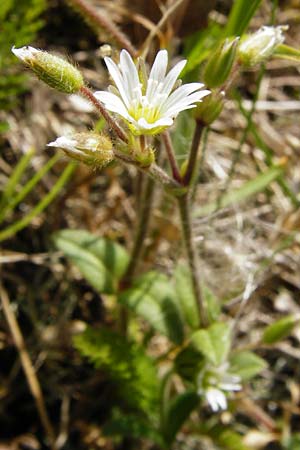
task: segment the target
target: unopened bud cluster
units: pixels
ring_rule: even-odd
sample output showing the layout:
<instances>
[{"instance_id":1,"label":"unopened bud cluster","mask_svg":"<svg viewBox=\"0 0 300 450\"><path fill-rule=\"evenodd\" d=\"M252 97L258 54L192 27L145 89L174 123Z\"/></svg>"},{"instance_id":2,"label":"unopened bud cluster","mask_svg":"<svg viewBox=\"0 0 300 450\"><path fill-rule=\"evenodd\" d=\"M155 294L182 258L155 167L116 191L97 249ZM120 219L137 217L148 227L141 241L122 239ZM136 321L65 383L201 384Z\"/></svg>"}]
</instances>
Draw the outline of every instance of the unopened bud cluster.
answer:
<instances>
[{"instance_id":1,"label":"unopened bud cluster","mask_svg":"<svg viewBox=\"0 0 300 450\"><path fill-rule=\"evenodd\" d=\"M70 63L65 60L64 59L41 50L39 50L29 46L26 46L18 49L14 47L12 50L14 54L36 74L39 78L51 87L65 93L70 94L77 93L84 84L83 78L79 70Z\"/></svg>"}]
</instances>

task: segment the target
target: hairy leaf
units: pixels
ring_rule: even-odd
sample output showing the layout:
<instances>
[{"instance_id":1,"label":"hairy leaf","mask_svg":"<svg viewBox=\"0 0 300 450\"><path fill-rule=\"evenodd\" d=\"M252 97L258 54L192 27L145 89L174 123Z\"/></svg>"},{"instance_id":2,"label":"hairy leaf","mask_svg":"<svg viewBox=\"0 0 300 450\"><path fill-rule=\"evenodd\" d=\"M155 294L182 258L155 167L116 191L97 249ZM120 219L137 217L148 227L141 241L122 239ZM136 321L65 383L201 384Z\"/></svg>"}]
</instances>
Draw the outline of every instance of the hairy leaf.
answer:
<instances>
[{"instance_id":1,"label":"hairy leaf","mask_svg":"<svg viewBox=\"0 0 300 450\"><path fill-rule=\"evenodd\" d=\"M184 423L189 417L192 411L196 408L199 403L199 397L196 391L192 390L189 390L172 398L169 404L168 404L162 431L165 441L169 445L173 442L178 432Z\"/></svg>"},{"instance_id":2,"label":"hairy leaf","mask_svg":"<svg viewBox=\"0 0 300 450\"><path fill-rule=\"evenodd\" d=\"M75 337L74 340L75 347L97 367L103 369L108 375L110 380L116 384L120 396L125 399L128 405L133 408L137 408L145 412L153 411L156 407L158 397L159 387L155 366L151 358L144 353L143 349L136 345L127 341L124 337L107 329L103 328L96 330L88 328L84 333Z\"/></svg>"},{"instance_id":3,"label":"hairy leaf","mask_svg":"<svg viewBox=\"0 0 300 450\"><path fill-rule=\"evenodd\" d=\"M177 303L175 289L167 276L154 271L146 274L139 278L132 288L122 293L119 297L119 301L126 305L150 323L154 329L169 337L169 339L178 344L182 342L184 335L183 323Z\"/></svg>"},{"instance_id":4,"label":"hairy leaf","mask_svg":"<svg viewBox=\"0 0 300 450\"><path fill-rule=\"evenodd\" d=\"M274 322L265 328L262 339L263 343L271 344L275 343L287 337L292 331L297 322L297 317L294 315L289 315Z\"/></svg>"},{"instance_id":5,"label":"hairy leaf","mask_svg":"<svg viewBox=\"0 0 300 450\"><path fill-rule=\"evenodd\" d=\"M230 361L230 371L236 375L240 376L242 380L248 380L252 378L258 374L267 367L266 361L250 351L242 351L235 354L231 356Z\"/></svg>"},{"instance_id":6,"label":"hairy leaf","mask_svg":"<svg viewBox=\"0 0 300 450\"><path fill-rule=\"evenodd\" d=\"M55 244L79 269L83 275L94 288L101 293L105 293L110 294L116 291L118 282L125 270L128 262L128 256L126 251L122 246L107 239L98 237L84 230L73 230L67 229L55 233L53 237Z\"/></svg>"},{"instance_id":7,"label":"hairy leaf","mask_svg":"<svg viewBox=\"0 0 300 450\"><path fill-rule=\"evenodd\" d=\"M231 343L230 329L228 324L224 323L215 323L208 328L204 330L203 329L195 332L191 338L191 342L195 347L199 351L206 357L208 361L209 361L216 366L218 366L227 358Z\"/></svg>"}]
</instances>

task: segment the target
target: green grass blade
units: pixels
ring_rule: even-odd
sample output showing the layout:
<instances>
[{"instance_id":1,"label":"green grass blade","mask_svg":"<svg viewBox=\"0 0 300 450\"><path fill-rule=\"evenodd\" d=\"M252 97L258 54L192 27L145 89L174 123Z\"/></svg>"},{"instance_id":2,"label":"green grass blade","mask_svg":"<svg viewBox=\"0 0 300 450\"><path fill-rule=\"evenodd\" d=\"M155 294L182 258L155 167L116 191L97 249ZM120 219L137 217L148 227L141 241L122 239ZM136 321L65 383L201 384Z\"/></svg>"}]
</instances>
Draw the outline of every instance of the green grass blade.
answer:
<instances>
[{"instance_id":1,"label":"green grass blade","mask_svg":"<svg viewBox=\"0 0 300 450\"><path fill-rule=\"evenodd\" d=\"M273 55L273 57L275 57L292 61L299 63L300 61L300 50L284 44L280 44L276 49Z\"/></svg>"},{"instance_id":2,"label":"green grass blade","mask_svg":"<svg viewBox=\"0 0 300 450\"><path fill-rule=\"evenodd\" d=\"M237 204L245 200L259 192L263 191L269 184L277 179L282 175L284 168L281 164L270 168L265 172L259 175L255 178L245 183L241 188L233 190L225 194L221 199L210 203L194 211L194 216L197 217L208 215L215 212L220 209L225 208L234 204Z\"/></svg>"},{"instance_id":3,"label":"green grass blade","mask_svg":"<svg viewBox=\"0 0 300 450\"><path fill-rule=\"evenodd\" d=\"M51 190L31 211L20 220L14 223L10 226L3 230L0 234L0 242L14 235L19 231L27 226L32 220L36 216L42 212L55 198L69 179L77 166L77 164L71 161L67 166L57 181L54 185Z\"/></svg>"},{"instance_id":4,"label":"green grass blade","mask_svg":"<svg viewBox=\"0 0 300 450\"><path fill-rule=\"evenodd\" d=\"M250 21L261 4L262 0L235 0L229 16L225 30L225 36L240 36L244 33L247 28Z\"/></svg>"},{"instance_id":5,"label":"green grass blade","mask_svg":"<svg viewBox=\"0 0 300 450\"><path fill-rule=\"evenodd\" d=\"M53 166L60 158L60 154L55 154L31 179L27 182L17 195L13 196L3 208L0 212L0 223L3 221L4 217L18 205L32 190L35 186L42 178Z\"/></svg>"},{"instance_id":6,"label":"green grass blade","mask_svg":"<svg viewBox=\"0 0 300 450\"><path fill-rule=\"evenodd\" d=\"M34 154L34 149L30 149L27 153L24 154L13 171L4 189L1 199L0 206L0 210L5 206L10 199L14 193L17 185L21 177L28 166Z\"/></svg>"}]
</instances>

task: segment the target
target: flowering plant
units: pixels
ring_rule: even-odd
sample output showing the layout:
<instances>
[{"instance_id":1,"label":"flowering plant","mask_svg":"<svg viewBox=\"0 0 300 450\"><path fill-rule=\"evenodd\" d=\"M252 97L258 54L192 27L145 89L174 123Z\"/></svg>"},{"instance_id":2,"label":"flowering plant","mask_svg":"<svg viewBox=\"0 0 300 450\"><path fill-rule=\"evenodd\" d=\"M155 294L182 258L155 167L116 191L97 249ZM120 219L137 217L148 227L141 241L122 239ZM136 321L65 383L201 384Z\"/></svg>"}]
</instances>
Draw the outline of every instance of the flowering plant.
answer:
<instances>
[{"instance_id":1,"label":"flowering plant","mask_svg":"<svg viewBox=\"0 0 300 450\"><path fill-rule=\"evenodd\" d=\"M104 120L105 126L100 130L74 132L54 139L48 146L61 149L69 157L97 171L111 165L119 163L138 175L140 183L136 201L137 221L132 245L129 251L120 244L82 230L61 230L54 235L55 244L81 272L94 289L105 298L114 297L118 314L116 331L103 327L99 331L85 326L85 331L74 340L77 349L98 367L102 367L123 387L120 404L111 414L108 428L122 430L125 444L127 436L122 425L126 419L126 430L139 439L142 432L158 448L167 449L171 447L191 413L203 411L210 416L238 406L239 399L244 395L243 385L266 368L266 362L250 350L235 348L236 336L234 317L226 313L226 307L206 286L194 233L193 220L199 165L202 160L201 147L210 128L220 116L231 86L242 69L265 62L279 51L283 54L284 27L264 27L255 33L244 36L248 21L241 30L236 22L234 32L228 27L226 36L220 34L200 61L204 85L196 69L200 69L195 52L173 64L167 49L157 50L150 38L147 49L137 51L130 42L101 16L93 15L112 35L121 50L111 49L111 56L104 56L104 62L113 83L108 89L95 91L88 86L80 70L66 59L29 46L12 49L13 53L43 81L53 88L67 94L78 94L88 100ZM168 195L168 201L177 209L181 231L180 243L184 249L186 264L174 263L174 271L170 274L156 270L146 270L143 261L157 188ZM152 336L156 334L164 335L169 347L163 356L154 360L145 349L148 340L139 338L129 310L147 322ZM182 145L179 122L183 116L187 119L192 130L190 142L187 138ZM232 198L225 195L217 205L208 205L209 212L228 204ZM242 296L241 309L252 293L246 288ZM150 49L154 55L152 65L146 57ZM87 13L91 10L80 0L79 5ZM200 429L193 416L191 429ZM182 162L176 152L177 145L181 146ZM289 321L285 329L291 330L296 321ZM268 330L266 339L272 339L273 330ZM238 17L236 9L232 17Z\"/></svg>"}]
</instances>

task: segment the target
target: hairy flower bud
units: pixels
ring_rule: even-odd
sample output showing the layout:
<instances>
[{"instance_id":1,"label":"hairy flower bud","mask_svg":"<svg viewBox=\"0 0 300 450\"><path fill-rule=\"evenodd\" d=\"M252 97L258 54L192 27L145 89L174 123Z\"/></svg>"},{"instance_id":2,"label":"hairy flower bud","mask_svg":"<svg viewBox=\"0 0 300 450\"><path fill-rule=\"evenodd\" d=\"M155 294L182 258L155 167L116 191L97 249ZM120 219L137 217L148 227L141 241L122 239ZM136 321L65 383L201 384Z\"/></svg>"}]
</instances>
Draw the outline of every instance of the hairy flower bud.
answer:
<instances>
[{"instance_id":1,"label":"hairy flower bud","mask_svg":"<svg viewBox=\"0 0 300 450\"><path fill-rule=\"evenodd\" d=\"M238 57L241 64L245 66L250 67L263 62L273 55L279 45L283 43L285 38L284 39L283 32L289 27L285 26L279 26L275 27L269 26L262 26L258 31L251 35L245 38L240 44L238 50Z\"/></svg>"},{"instance_id":2,"label":"hairy flower bud","mask_svg":"<svg viewBox=\"0 0 300 450\"><path fill-rule=\"evenodd\" d=\"M214 122L220 114L222 110L224 105L224 100L225 94L222 90L221 92L213 92L208 96L203 99L202 103L198 104L197 108L195 108L194 112L194 116L197 120L201 120L207 126Z\"/></svg>"},{"instance_id":3,"label":"hairy flower bud","mask_svg":"<svg viewBox=\"0 0 300 450\"><path fill-rule=\"evenodd\" d=\"M96 168L102 168L112 161L114 157L113 149L111 140L105 135L92 132L85 132L81 133L76 133L70 137L62 136L58 138L53 142L49 143L48 146L56 147L60 148L70 157L92 166Z\"/></svg>"},{"instance_id":4,"label":"hairy flower bud","mask_svg":"<svg viewBox=\"0 0 300 450\"><path fill-rule=\"evenodd\" d=\"M77 93L84 84L83 78L79 70L70 63L62 58L53 55L49 53L29 46L26 46L18 49L14 47L12 48L12 52L42 80L51 87L57 90L69 94Z\"/></svg>"},{"instance_id":5,"label":"hairy flower bud","mask_svg":"<svg viewBox=\"0 0 300 450\"><path fill-rule=\"evenodd\" d=\"M215 88L223 85L229 76L235 60L237 48L239 37L235 38L229 38L224 41L211 56L208 60L206 65L204 69L203 77L204 81L208 88Z\"/></svg>"}]
</instances>

